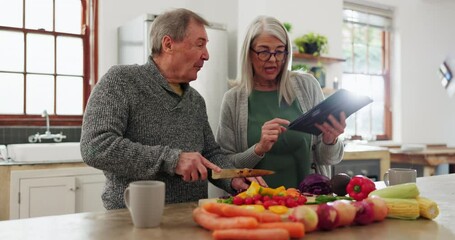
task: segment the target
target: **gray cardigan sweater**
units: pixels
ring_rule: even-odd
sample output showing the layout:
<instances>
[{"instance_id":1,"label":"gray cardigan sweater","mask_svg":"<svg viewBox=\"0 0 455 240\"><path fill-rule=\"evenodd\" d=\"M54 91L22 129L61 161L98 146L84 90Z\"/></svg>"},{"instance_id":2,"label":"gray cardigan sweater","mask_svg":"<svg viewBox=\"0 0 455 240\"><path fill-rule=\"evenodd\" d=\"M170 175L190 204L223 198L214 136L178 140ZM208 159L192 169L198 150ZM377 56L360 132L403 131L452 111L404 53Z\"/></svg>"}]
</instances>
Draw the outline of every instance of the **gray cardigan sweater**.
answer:
<instances>
[{"instance_id":1,"label":"gray cardigan sweater","mask_svg":"<svg viewBox=\"0 0 455 240\"><path fill-rule=\"evenodd\" d=\"M148 180L153 179L165 182L166 186L166 203L172 203L192 201L207 197L207 181L187 182L183 181L181 176L175 174L175 169L181 152L200 152L204 157L223 168L233 168L233 164L229 162L216 142L208 122L205 104L204 100L198 92L187 84L184 87L184 94L179 96L173 92L165 78L161 75L153 61L149 60L145 65L134 65L114 66L105 74L92 91L83 119L81 142L81 151L83 159L87 164L104 171L107 181L102 196L104 206L108 209L124 208L123 192L130 182L138 180ZM210 180L217 186L229 192L234 191L230 186L230 180Z\"/></svg>"},{"instance_id":2,"label":"gray cardigan sweater","mask_svg":"<svg viewBox=\"0 0 455 240\"><path fill-rule=\"evenodd\" d=\"M220 122L216 136L217 141L225 152L230 155L234 162L236 167L240 168L244 167L253 168L262 158L254 153L254 146L248 148L247 137L248 111L248 94L246 90L238 87L234 87L225 93L222 104ZM344 151L343 144L340 140L335 145L327 145L323 143L321 136L312 136L312 143L311 160L314 164L315 172L331 177L331 165L339 163L342 159ZM325 98L316 79L311 75L292 72L290 79L295 90L297 99L303 111L306 112Z\"/></svg>"}]
</instances>

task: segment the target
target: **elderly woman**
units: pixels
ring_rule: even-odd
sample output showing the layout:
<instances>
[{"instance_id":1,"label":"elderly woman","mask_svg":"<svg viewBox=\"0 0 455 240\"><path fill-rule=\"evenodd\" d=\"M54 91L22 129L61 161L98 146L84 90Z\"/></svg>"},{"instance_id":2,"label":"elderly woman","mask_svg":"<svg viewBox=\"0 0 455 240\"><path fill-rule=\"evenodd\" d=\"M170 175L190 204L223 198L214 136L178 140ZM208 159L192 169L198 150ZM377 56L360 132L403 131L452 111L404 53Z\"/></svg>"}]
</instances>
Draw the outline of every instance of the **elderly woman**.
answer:
<instances>
[{"instance_id":1,"label":"elderly woman","mask_svg":"<svg viewBox=\"0 0 455 240\"><path fill-rule=\"evenodd\" d=\"M275 174L263 177L269 186L276 187L283 185L287 187L298 187L299 182L306 176L315 172L331 177L331 166L340 162L343 155L343 144L336 138L343 132L346 125L345 120L345 113L340 113L339 121L331 114L328 121L316 126L322 131L321 135L315 136L305 133L285 129L289 123L316 105L324 99L321 87L315 78L309 74L293 72L289 71L291 44L287 33L282 23L273 17L262 16L255 19L249 27L244 41L241 53L241 71L240 78L234 82L235 86L225 93L223 100L219 127L215 138L222 148L235 162L235 166L240 168L247 167L274 170Z\"/></svg>"}]
</instances>

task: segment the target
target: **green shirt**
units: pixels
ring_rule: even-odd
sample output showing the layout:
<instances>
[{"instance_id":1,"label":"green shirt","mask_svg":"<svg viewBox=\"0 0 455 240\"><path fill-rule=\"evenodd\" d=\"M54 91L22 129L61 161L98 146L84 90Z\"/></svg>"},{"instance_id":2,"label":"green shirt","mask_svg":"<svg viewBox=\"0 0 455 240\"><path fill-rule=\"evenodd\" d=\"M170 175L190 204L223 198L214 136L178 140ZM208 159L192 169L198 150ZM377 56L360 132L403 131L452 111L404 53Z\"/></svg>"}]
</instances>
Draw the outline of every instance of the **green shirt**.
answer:
<instances>
[{"instance_id":1,"label":"green shirt","mask_svg":"<svg viewBox=\"0 0 455 240\"><path fill-rule=\"evenodd\" d=\"M299 183L304 177L310 173L310 166L311 164L310 155L311 135L302 132L292 131L286 131L279 136L278 140L273 146L271 150L265 154L264 158L255 166L255 168L273 170L275 174L263 177L268 185L275 188L281 186L297 188ZM282 101L280 106L278 106L278 91L264 92L254 90L249 97L248 101L248 146L250 147L259 142L261 135L261 128L264 123L274 118L280 118L292 121L303 113L297 101L295 101L289 106L286 102Z\"/></svg>"}]
</instances>

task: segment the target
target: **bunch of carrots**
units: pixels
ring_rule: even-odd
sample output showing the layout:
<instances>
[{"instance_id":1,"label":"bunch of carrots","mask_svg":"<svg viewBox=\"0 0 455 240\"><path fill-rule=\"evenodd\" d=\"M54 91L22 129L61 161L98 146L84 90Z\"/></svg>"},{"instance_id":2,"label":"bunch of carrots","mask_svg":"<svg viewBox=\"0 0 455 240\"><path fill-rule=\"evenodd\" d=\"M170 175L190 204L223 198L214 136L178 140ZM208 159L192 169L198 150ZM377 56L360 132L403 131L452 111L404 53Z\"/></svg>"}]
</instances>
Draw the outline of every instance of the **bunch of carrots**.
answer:
<instances>
[{"instance_id":1,"label":"bunch of carrots","mask_svg":"<svg viewBox=\"0 0 455 240\"><path fill-rule=\"evenodd\" d=\"M212 235L214 239L218 240L227 239L242 239L251 240L262 239L279 240L293 238L302 238L305 234L304 224L300 222L282 222L280 215L269 212L257 212L253 210L243 208L235 205L220 203L207 203L193 210L193 217L194 221L204 228L213 231Z\"/></svg>"}]
</instances>

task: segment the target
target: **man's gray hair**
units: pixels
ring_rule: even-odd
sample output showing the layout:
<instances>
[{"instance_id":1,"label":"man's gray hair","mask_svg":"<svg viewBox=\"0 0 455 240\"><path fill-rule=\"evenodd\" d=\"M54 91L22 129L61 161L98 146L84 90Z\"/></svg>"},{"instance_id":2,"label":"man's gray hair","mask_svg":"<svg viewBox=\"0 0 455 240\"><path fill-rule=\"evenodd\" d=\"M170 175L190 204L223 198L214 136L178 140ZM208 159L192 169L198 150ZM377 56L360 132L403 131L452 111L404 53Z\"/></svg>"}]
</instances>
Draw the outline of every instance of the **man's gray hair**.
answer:
<instances>
[{"instance_id":1,"label":"man's gray hair","mask_svg":"<svg viewBox=\"0 0 455 240\"><path fill-rule=\"evenodd\" d=\"M187 9L180 8L174 10L168 11L160 15L153 21L150 34L150 39L151 55L155 56L160 54L162 50L162 46L161 42L163 37L167 36L171 37L175 41L179 42L184 39L186 35L186 31L191 20L194 20L196 23L201 24L208 26L209 24L206 20L197 14Z\"/></svg>"}]
</instances>

